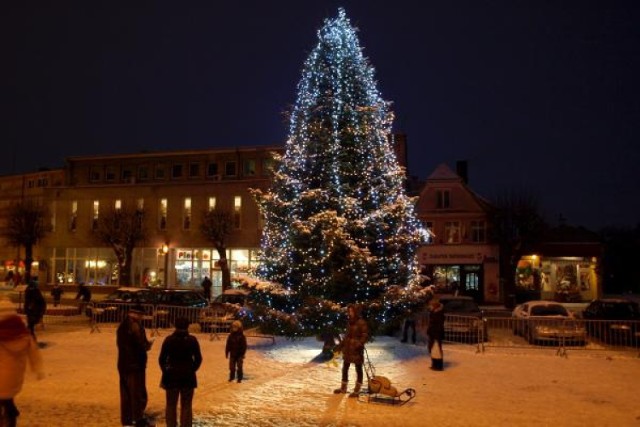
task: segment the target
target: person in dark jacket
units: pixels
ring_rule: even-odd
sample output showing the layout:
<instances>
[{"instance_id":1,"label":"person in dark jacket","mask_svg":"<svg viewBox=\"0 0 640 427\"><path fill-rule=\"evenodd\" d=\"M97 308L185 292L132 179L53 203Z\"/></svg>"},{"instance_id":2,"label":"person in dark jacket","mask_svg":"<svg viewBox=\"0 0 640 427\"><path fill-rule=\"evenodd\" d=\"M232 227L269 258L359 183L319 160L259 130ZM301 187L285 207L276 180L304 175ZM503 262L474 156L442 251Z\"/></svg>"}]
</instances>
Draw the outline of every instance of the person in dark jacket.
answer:
<instances>
[{"instance_id":1,"label":"person in dark jacket","mask_svg":"<svg viewBox=\"0 0 640 427\"><path fill-rule=\"evenodd\" d=\"M428 346L431 358L431 369L440 371L443 370L443 362L442 341L444 338L444 329L445 317L443 304L436 298L431 300L429 307L429 316L427 328Z\"/></svg>"},{"instance_id":2,"label":"person in dark jacket","mask_svg":"<svg viewBox=\"0 0 640 427\"><path fill-rule=\"evenodd\" d=\"M243 332L243 328L242 323L238 320L231 323L230 332L227 338L225 350L225 357L229 359L229 381L233 381L236 377L237 373L237 382L240 383L243 378L243 363L246 352L247 346L246 338Z\"/></svg>"},{"instance_id":3,"label":"person in dark jacket","mask_svg":"<svg viewBox=\"0 0 640 427\"><path fill-rule=\"evenodd\" d=\"M50 292L53 300L54 306L55 307L56 307L60 304L61 298L61 297L64 292L63 288L61 287L59 283L55 283L53 287Z\"/></svg>"},{"instance_id":4,"label":"person in dark jacket","mask_svg":"<svg viewBox=\"0 0 640 427\"><path fill-rule=\"evenodd\" d=\"M348 317L348 324L345 336L341 341L337 348L343 354L342 378L341 387L333 391L337 394L347 392L348 380L348 374L351 363L354 363L357 377L355 386L353 391L348 397L357 397L362 386L363 381L364 347L369 338L369 333L366 321L361 317L359 305L349 305L347 309Z\"/></svg>"},{"instance_id":5,"label":"person in dark jacket","mask_svg":"<svg viewBox=\"0 0 640 427\"><path fill-rule=\"evenodd\" d=\"M81 282L78 287L78 291L76 295L75 300L80 300L79 307L80 314L84 312L88 315L87 306L90 302L92 297L91 291L85 284Z\"/></svg>"},{"instance_id":6,"label":"person in dark jacket","mask_svg":"<svg viewBox=\"0 0 640 427\"><path fill-rule=\"evenodd\" d=\"M209 301L211 300L211 295L212 283L211 279L207 276L205 276L203 281L202 281L201 285L203 289L203 294L206 300Z\"/></svg>"},{"instance_id":7,"label":"person in dark jacket","mask_svg":"<svg viewBox=\"0 0 640 427\"><path fill-rule=\"evenodd\" d=\"M126 317L120 324L117 330L117 337L118 357L117 366L119 374L121 417L122 425L148 426L149 424L144 417L144 411L147 405L146 375L147 353L153 342L148 340L142 322L144 312L142 307L138 306L130 309Z\"/></svg>"},{"instance_id":8,"label":"person in dark jacket","mask_svg":"<svg viewBox=\"0 0 640 427\"><path fill-rule=\"evenodd\" d=\"M159 358L159 362L162 373L161 385L166 391L166 406L165 415L167 427L177 427L177 409L178 397L180 397L180 427L192 427L192 401L197 382L196 372L202 363L202 357L200 348L197 338L188 333L189 320L182 317L175 320L175 332L166 338L163 342Z\"/></svg>"},{"instance_id":9,"label":"person in dark jacket","mask_svg":"<svg viewBox=\"0 0 640 427\"><path fill-rule=\"evenodd\" d=\"M25 291L24 312L27 318L27 325L31 334L35 339L35 325L41 322L46 310L46 303L45 298L35 282L31 282Z\"/></svg>"}]
</instances>

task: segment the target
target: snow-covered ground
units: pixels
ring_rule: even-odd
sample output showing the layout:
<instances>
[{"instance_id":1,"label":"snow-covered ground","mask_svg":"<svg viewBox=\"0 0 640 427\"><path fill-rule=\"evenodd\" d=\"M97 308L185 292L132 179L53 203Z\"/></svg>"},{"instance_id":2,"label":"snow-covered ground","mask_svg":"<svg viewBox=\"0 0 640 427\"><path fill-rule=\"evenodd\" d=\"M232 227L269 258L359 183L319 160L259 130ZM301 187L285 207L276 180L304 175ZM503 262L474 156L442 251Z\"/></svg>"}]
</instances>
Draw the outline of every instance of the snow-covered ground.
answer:
<instances>
[{"instance_id":1,"label":"snow-covered ground","mask_svg":"<svg viewBox=\"0 0 640 427\"><path fill-rule=\"evenodd\" d=\"M445 345L445 372L430 371L428 353L424 345L401 344L396 337L380 337L367 348L377 374L387 376L398 389L415 388L416 398L402 406L362 402L331 392L340 383L340 361L318 362L317 358L321 344L314 339L292 342L278 337L275 344L262 338L249 338L250 349L245 362L246 379L242 384L228 382L227 362L224 356L224 338L211 340L209 335L197 333L204 359L194 400L195 426L443 426L640 426L640 359L637 354L571 352L567 358L557 356L553 349L526 350L492 348L484 353L476 353L475 348L462 345ZM52 325L37 331L45 363L46 379L38 381L30 374L16 402L21 412L18 425L31 427L70 426L119 426L118 377L116 367L115 329L102 327L100 332L90 333L87 326ZM156 414L159 426L164 426L164 391L159 387L160 373L157 360L162 341L170 331L162 330L150 352L147 379L149 398L148 412Z\"/></svg>"}]
</instances>

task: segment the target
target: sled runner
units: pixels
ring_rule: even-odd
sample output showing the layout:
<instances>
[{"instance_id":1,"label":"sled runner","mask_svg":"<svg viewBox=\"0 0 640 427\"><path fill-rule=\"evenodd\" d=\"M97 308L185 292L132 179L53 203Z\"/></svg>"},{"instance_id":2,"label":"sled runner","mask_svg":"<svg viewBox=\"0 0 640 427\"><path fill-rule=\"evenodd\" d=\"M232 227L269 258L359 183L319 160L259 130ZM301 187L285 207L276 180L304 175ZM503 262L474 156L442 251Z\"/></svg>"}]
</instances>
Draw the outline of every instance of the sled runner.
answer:
<instances>
[{"instance_id":1,"label":"sled runner","mask_svg":"<svg viewBox=\"0 0 640 427\"><path fill-rule=\"evenodd\" d=\"M371 362L365 347L365 362L364 367L368 382L367 390L360 393L357 400L369 403L371 402L402 405L413 399L417 392L412 388L408 388L402 391L391 385L391 381L387 377L376 375L374 366Z\"/></svg>"}]
</instances>

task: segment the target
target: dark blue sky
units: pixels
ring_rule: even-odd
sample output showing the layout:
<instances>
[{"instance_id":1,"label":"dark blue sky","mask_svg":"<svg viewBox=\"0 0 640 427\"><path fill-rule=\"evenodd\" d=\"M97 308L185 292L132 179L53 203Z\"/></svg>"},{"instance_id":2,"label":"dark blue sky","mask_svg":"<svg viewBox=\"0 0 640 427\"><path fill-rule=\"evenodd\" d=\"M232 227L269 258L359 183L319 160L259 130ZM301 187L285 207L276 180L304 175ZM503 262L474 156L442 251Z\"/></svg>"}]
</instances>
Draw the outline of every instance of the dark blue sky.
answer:
<instances>
[{"instance_id":1,"label":"dark blue sky","mask_svg":"<svg viewBox=\"0 0 640 427\"><path fill-rule=\"evenodd\" d=\"M470 187L489 199L507 189L524 189L537 194L546 215L553 224L562 214L570 224L598 228L605 225L636 225L640 218L640 1L539 0L383 1L225 1L153 1L13 2L0 13L2 109L0 175L62 165L65 157L156 150L189 149L284 143L287 127L283 115L294 101L303 61L316 43L316 30L342 6L359 31L360 41L374 68L382 96L393 103L396 131L408 134L411 174L425 178L439 163L469 160Z\"/></svg>"}]
</instances>

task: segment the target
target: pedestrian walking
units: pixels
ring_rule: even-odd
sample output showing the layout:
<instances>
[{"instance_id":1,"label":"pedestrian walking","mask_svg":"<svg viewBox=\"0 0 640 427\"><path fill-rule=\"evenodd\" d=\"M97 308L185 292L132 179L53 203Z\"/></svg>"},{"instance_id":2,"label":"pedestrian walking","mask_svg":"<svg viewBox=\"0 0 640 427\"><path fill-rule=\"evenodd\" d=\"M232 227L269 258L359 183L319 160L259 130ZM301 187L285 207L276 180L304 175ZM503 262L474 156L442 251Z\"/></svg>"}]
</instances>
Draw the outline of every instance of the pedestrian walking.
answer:
<instances>
[{"instance_id":1,"label":"pedestrian walking","mask_svg":"<svg viewBox=\"0 0 640 427\"><path fill-rule=\"evenodd\" d=\"M346 332L340 343L336 348L342 352L343 362L341 387L333 391L337 394L347 392L348 380L348 375L351 364L354 364L357 376L355 386L349 397L357 397L361 389L363 381L364 347L369 338L369 333L367 323L361 316L359 306L351 304L347 307L348 320L348 324Z\"/></svg>"},{"instance_id":2,"label":"pedestrian walking","mask_svg":"<svg viewBox=\"0 0 640 427\"><path fill-rule=\"evenodd\" d=\"M146 376L147 354L151 347L153 342L148 340L142 321L144 310L140 305L130 309L127 315L117 328L117 340L118 354L117 367L119 375L121 418L122 425L149 426L151 425L144 416L148 398L146 386Z\"/></svg>"},{"instance_id":3,"label":"pedestrian walking","mask_svg":"<svg viewBox=\"0 0 640 427\"><path fill-rule=\"evenodd\" d=\"M243 379L243 363L246 352L247 346L246 338L243 332L243 328L242 324L238 319L232 322L230 329L230 333L227 338L225 349L225 357L229 359L229 381L233 381L236 377L239 384Z\"/></svg>"},{"instance_id":4,"label":"pedestrian walking","mask_svg":"<svg viewBox=\"0 0 640 427\"><path fill-rule=\"evenodd\" d=\"M401 342L405 344L408 340L409 331L411 330L411 340L414 345L416 342L416 327L419 314L417 310L413 309L409 309L404 320L403 331Z\"/></svg>"},{"instance_id":5,"label":"pedestrian walking","mask_svg":"<svg viewBox=\"0 0 640 427\"><path fill-rule=\"evenodd\" d=\"M36 338L35 331L35 326L41 322L46 311L46 302L42 293L35 282L30 282L25 291L24 312L27 318L27 325L30 332L33 337Z\"/></svg>"},{"instance_id":6,"label":"pedestrian walking","mask_svg":"<svg viewBox=\"0 0 640 427\"><path fill-rule=\"evenodd\" d=\"M445 320L444 307L437 297L430 301L429 306L429 313L427 329L428 343L428 347L431 359L431 369L439 371L443 370L443 360L442 341L444 338L444 326Z\"/></svg>"},{"instance_id":7,"label":"pedestrian walking","mask_svg":"<svg viewBox=\"0 0 640 427\"><path fill-rule=\"evenodd\" d=\"M35 340L17 313L15 304L3 297L0 301L0 426L15 427L19 413L14 401L17 394L22 390L27 364L40 380L44 377L42 360L39 349Z\"/></svg>"},{"instance_id":8,"label":"pedestrian walking","mask_svg":"<svg viewBox=\"0 0 640 427\"><path fill-rule=\"evenodd\" d=\"M62 293L63 295L64 291L60 285L58 284L60 283L55 283L53 287L50 292L51 295L53 300L54 307L56 307L60 304Z\"/></svg>"},{"instance_id":9,"label":"pedestrian walking","mask_svg":"<svg viewBox=\"0 0 640 427\"><path fill-rule=\"evenodd\" d=\"M78 287L78 291L76 295L75 300L80 300L79 305L79 309L80 313L86 312L86 307L90 302L92 297L91 290L87 287L85 283L81 282Z\"/></svg>"},{"instance_id":10,"label":"pedestrian walking","mask_svg":"<svg viewBox=\"0 0 640 427\"><path fill-rule=\"evenodd\" d=\"M209 301L211 300L211 296L212 282L208 276L205 276L201 284L201 285L203 289L203 294L206 300Z\"/></svg>"},{"instance_id":11,"label":"pedestrian walking","mask_svg":"<svg viewBox=\"0 0 640 427\"><path fill-rule=\"evenodd\" d=\"M175 331L163 341L159 358L159 362L162 373L161 385L166 391L166 404L165 415L167 427L177 427L177 410L178 398L180 398L180 427L192 427L192 402L197 382L196 372L202 363L202 357L200 348L197 338L188 332L189 320L183 317L175 319Z\"/></svg>"}]
</instances>

